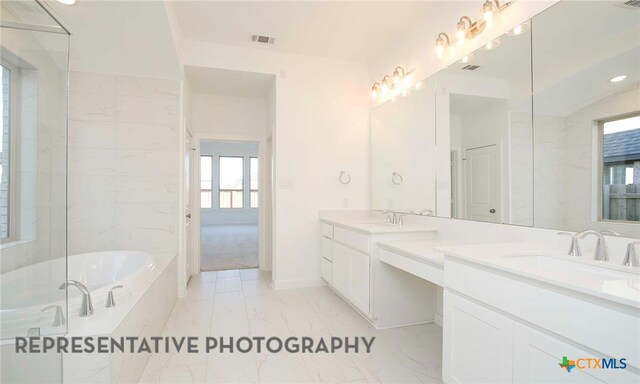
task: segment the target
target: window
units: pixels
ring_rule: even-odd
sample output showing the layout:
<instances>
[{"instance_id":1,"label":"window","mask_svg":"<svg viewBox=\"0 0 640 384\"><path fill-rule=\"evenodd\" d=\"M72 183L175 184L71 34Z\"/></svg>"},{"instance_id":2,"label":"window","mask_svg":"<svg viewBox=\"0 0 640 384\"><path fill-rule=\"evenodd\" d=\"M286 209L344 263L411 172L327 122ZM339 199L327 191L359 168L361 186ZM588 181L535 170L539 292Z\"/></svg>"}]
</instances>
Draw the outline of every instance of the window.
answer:
<instances>
[{"instance_id":1,"label":"window","mask_svg":"<svg viewBox=\"0 0 640 384\"><path fill-rule=\"evenodd\" d=\"M11 68L0 64L2 83L2 98L1 107L2 121L0 149L0 240L3 242L15 240L15 210L11 206L13 198L12 171L13 166L11 156L12 130L14 129L12 108L14 108L14 101L12 98L13 91L12 82L14 81Z\"/></svg>"},{"instance_id":2,"label":"window","mask_svg":"<svg viewBox=\"0 0 640 384\"><path fill-rule=\"evenodd\" d=\"M258 158L252 157L250 159L250 208L258 208L258 189L259 181L258 177L259 175Z\"/></svg>"},{"instance_id":3,"label":"window","mask_svg":"<svg viewBox=\"0 0 640 384\"><path fill-rule=\"evenodd\" d=\"M636 210L640 203L640 115L608 121L601 124L602 132L602 220L640 221L640 213Z\"/></svg>"},{"instance_id":4,"label":"window","mask_svg":"<svg viewBox=\"0 0 640 384\"><path fill-rule=\"evenodd\" d=\"M244 161L244 157L219 157L219 208L243 208L243 179L244 181L243 173L244 169L243 165Z\"/></svg>"},{"instance_id":5,"label":"window","mask_svg":"<svg viewBox=\"0 0 640 384\"><path fill-rule=\"evenodd\" d=\"M212 156L201 156L200 162L201 182L201 208L212 208L212 166L213 160Z\"/></svg>"}]
</instances>

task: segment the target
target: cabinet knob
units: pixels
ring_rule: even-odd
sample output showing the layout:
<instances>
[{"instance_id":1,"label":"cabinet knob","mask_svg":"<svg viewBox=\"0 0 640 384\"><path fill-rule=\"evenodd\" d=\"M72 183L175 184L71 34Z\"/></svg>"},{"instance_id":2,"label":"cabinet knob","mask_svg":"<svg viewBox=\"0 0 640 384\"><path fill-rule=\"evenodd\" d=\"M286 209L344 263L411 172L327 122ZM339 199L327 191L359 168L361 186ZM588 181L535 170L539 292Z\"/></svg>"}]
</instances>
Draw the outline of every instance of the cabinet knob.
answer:
<instances>
[{"instance_id":1,"label":"cabinet knob","mask_svg":"<svg viewBox=\"0 0 640 384\"><path fill-rule=\"evenodd\" d=\"M492 209L489 210L490 213L495 213L496 211L496 210L492 208Z\"/></svg>"}]
</instances>

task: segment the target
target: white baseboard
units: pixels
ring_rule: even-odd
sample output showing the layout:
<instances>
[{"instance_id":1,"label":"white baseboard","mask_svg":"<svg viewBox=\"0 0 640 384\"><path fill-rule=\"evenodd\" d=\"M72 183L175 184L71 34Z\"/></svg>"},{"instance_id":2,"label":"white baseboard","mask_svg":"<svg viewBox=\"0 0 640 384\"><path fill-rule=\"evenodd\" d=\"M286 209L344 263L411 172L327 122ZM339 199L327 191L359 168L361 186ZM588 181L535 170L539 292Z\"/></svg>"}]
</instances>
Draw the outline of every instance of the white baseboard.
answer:
<instances>
[{"instance_id":1,"label":"white baseboard","mask_svg":"<svg viewBox=\"0 0 640 384\"><path fill-rule=\"evenodd\" d=\"M274 281L272 285L275 290L284 289L303 288L323 286L327 284L321 279L307 279L303 280L284 280Z\"/></svg>"}]
</instances>

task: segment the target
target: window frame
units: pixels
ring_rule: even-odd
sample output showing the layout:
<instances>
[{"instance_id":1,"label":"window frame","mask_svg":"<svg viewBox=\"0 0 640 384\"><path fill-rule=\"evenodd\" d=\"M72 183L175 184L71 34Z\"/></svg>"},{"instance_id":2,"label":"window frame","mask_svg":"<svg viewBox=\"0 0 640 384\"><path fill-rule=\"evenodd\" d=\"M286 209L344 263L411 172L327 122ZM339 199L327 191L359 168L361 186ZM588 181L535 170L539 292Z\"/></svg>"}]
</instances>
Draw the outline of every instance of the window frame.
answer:
<instances>
[{"instance_id":1,"label":"window frame","mask_svg":"<svg viewBox=\"0 0 640 384\"><path fill-rule=\"evenodd\" d=\"M245 156L240 156L218 155L218 176L217 180L218 196L218 209L229 210L227 209L236 210L241 209L245 209L245 204L244 200L245 196L245 171L246 167L245 162ZM221 171L221 158L237 158L242 159L242 189L222 189L220 180L222 172ZM221 207L221 191L231 192L231 207ZM233 192L242 192L243 195L241 199L242 206L238 207L233 207Z\"/></svg>"},{"instance_id":2,"label":"window frame","mask_svg":"<svg viewBox=\"0 0 640 384\"><path fill-rule=\"evenodd\" d=\"M214 185L213 174L214 160L213 162L214 155L204 155L200 155L200 161L199 165L200 175L199 177L200 181L199 188L200 186L200 209L213 209L213 189ZM206 157L210 158L211 162L210 182L211 184L209 191L211 195L211 205L207 207L202 206L202 192L208 189L202 189L202 157Z\"/></svg>"},{"instance_id":3,"label":"window frame","mask_svg":"<svg viewBox=\"0 0 640 384\"><path fill-rule=\"evenodd\" d=\"M256 159L257 173L258 177L256 181L257 185L257 189L252 189L251 186L251 180L249 180L249 208L252 209L259 209L259 188L260 184L259 180L260 172L260 164L259 157L255 156L249 156L249 174L251 179L251 163L252 159ZM258 199L257 204L255 207L251 205L252 199L252 193L256 191L257 197Z\"/></svg>"},{"instance_id":4,"label":"window frame","mask_svg":"<svg viewBox=\"0 0 640 384\"><path fill-rule=\"evenodd\" d=\"M20 78L20 69L3 58L0 64L10 71L9 90L9 171L8 180L9 185L8 192L8 204L9 214L8 237L0 239L0 244L4 245L20 241L20 193L19 186L20 184L18 158L16 149L19 143L19 126L18 113Z\"/></svg>"},{"instance_id":5,"label":"window frame","mask_svg":"<svg viewBox=\"0 0 640 384\"><path fill-rule=\"evenodd\" d=\"M618 115L596 120L597 136L597 184L597 215L595 215L597 221L605 223L634 224L639 225L640 221L618 220L608 219L604 218L604 199L603 188L604 166L604 124L612 122L640 116L640 111L634 111L634 112Z\"/></svg>"}]
</instances>

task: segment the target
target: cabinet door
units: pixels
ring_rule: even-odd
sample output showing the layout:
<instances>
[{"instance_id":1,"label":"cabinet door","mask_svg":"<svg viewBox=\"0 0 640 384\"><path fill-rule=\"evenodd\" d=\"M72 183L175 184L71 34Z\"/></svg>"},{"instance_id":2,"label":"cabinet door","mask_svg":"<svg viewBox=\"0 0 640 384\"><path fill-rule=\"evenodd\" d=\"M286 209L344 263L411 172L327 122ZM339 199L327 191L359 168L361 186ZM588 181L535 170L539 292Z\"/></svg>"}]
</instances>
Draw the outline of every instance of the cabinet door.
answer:
<instances>
[{"instance_id":1,"label":"cabinet door","mask_svg":"<svg viewBox=\"0 0 640 384\"><path fill-rule=\"evenodd\" d=\"M369 315L369 295L370 291L369 276L370 267L369 266L369 256L356 251L352 251L349 258L350 266L350 299L354 305L364 313Z\"/></svg>"},{"instance_id":2,"label":"cabinet door","mask_svg":"<svg viewBox=\"0 0 640 384\"><path fill-rule=\"evenodd\" d=\"M588 364L585 360L578 361L578 359L603 357L583 350L573 345L560 340L556 337L516 322L514 329L514 354L513 377L514 382L521 383L634 383L640 382L640 377L627 369L584 369ZM578 365L569 371L559 365L565 357Z\"/></svg>"},{"instance_id":3,"label":"cabinet door","mask_svg":"<svg viewBox=\"0 0 640 384\"><path fill-rule=\"evenodd\" d=\"M349 259L351 250L341 244L334 242L333 251L332 280L332 286L345 297L349 299L349 289L350 291L349 282Z\"/></svg>"},{"instance_id":4,"label":"cabinet door","mask_svg":"<svg viewBox=\"0 0 640 384\"><path fill-rule=\"evenodd\" d=\"M512 383L513 341L513 321L487 307L478 304L451 292L445 288L444 295L443 336L443 380L447 383Z\"/></svg>"},{"instance_id":5,"label":"cabinet door","mask_svg":"<svg viewBox=\"0 0 640 384\"><path fill-rule=\"evenodd\" d=\"M332 262L324 258L321 258L321 276L327 283L331 285L332 283Z\"/></svg>"}]
</instances>

